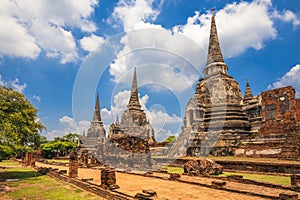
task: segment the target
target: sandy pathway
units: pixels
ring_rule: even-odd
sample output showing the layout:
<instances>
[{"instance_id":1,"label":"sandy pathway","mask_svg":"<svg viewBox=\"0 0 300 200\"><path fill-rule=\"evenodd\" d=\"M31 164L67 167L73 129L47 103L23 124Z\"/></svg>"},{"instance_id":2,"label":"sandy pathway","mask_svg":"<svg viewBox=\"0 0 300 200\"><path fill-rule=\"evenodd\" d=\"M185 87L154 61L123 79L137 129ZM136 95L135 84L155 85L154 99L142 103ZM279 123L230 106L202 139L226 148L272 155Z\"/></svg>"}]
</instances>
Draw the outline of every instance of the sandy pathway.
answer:
<instances>
[{"instance_id":1,"label":"sandy pathway","mask_svg":"<svg viewBox=\"0 0 300 200\"><path fill-rule=\"evenodd\" d=\"M133 196L144 189L151 189L157 192L158 196L157 200L158 199L181 200L181 199L190 200L200 199L204 200L219 199L225 200L240 199L258 200L264 198L255 197L236 193L218 190L213 189L179 182L159 179L140 176L136 175L121 173L117 173L117 183L120 187L119 191ZM78 174L79 178L93 178L96 184L100 184L100 171L95 169L79 168ZM62 166L56 166L40 163L36 163L37 166L42 167L50 167L68 170L68 167Z\"/></svg>"}]
</instances>

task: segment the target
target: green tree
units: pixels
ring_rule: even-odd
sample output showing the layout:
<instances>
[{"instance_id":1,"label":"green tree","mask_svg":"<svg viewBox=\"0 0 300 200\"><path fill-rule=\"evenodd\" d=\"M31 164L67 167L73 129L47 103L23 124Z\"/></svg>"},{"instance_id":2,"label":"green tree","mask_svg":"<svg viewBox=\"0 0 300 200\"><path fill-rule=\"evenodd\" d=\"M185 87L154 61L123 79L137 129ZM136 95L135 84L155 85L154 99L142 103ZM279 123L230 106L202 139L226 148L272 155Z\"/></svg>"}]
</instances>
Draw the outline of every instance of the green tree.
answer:
<instances>
[{"instance_id":1,"label":"green tree","mask_svg":"<svg viewBox=\"0 0 300 200\"><path fill-rule=\"evenodd\" d=\"M0 161L6 159L10 158L12 156L13 152L12 148L8 147L10 146L0 144Z\"/></svg>"},{"instance_id":2,"label":"green tree","mask_svg":"<svg viewBox=\"0 0 300 200\"><path fill-rule=\"evenodd\" d=\"M162 142L168 143L172 142L176 140L176 136L170 136L165 140Z\"/></svg>"},{"instance_id":3,"label":"green tree","mask_svg":"<svg viewBox=\"0 0 300 200\"><path fill-rule=\"evenodd\" d=\"M24 96L24 95L10 88L4 86L0 86L0 150L0 154L4 155L13 156L20 155L26 151L35 148L39 147L41 139L40 132L45 128L43 124L38 121L37 112L38 111Z\"/></svg>"},{"instance_id":4,"label":"green tree","mask_svg":"<svg viewBox=\"0 0 300 200\"><path fill-rule=\"evenodd\" d=\"M66 141L71 142L75 144L77 144L79 136L79 134L71 133L68 134L62 137L66 140Z\"/></svg>"},{"instance_id":5,"label":"green tree","mask_svg":"<svg viewBox=\"0 0 300 200\"><path fill-rule=\"evenodd\" d=\"M74 148L77 146L77 143L79 135L78 134L70 133L69 134L62 137L56 137L51 141L48 142L41 145L41 149L44 157L49 158L61 156L65 156L69 154L72 150Z\"/></svg>"}]
</instances>

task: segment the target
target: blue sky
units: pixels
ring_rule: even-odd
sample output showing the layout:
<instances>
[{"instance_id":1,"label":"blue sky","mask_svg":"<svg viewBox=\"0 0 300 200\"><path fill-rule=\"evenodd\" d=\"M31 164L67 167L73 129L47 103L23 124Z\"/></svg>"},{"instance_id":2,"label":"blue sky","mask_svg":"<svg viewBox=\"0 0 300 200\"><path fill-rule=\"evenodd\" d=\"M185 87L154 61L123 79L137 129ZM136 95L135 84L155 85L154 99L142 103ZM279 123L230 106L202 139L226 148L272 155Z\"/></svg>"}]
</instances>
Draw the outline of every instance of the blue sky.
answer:
<instances>
[{"instance_id":1,"label":"blue sky","mask_svg":"<svg viewBox=\"0 0 300 200\"><path fill-rule=\"evenodd\" d=\"M88 128L92 116L96 92L98 92L101 104L103 121L107 130L117 115L121 116L128 102L133 69L137 68L139 88L141 103L155 129L158 140L165 139L168 135L180 133L185 104L193 96L195 85L201 76L205 64L212 6L216 8L216 21L223 55L229 68L229 72L239 83L243 92L247 78L255 95L265 90L288 85L295 86L298 98L300 94L300 50L300 1L296 0L211 1L205 0L190 1L184 0L98 0L59 0L55 1L45 0L1 0L0 5L0 84L11 87L21 92L40 110L38 116L48 129L42 133L50 139L71 132L81 133Z\"/></svg>"}]
</instances>

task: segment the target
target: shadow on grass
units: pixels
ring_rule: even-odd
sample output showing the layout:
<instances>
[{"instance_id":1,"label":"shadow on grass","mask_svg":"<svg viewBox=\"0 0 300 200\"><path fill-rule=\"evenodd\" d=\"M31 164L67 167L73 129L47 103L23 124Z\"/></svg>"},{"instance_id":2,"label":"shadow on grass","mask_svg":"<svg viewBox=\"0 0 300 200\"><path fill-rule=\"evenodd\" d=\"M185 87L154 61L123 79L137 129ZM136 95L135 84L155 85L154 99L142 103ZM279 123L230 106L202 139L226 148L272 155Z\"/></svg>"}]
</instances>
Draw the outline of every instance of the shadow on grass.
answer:
<instances>
[{"instance_id":1,"label":"shadow on grass","mask_svg":"<svg viewBox=\"0 0 300 200\"><path fill-rule=\"evenodd\" d=\"M19 171L15 170L17 171L12 171L0 172L0 180L1 182L6 180L7 179L17 179L21 180L30 178L35 177L41 176L42 175L34 171Z\"/></svg>"}]
</instances>

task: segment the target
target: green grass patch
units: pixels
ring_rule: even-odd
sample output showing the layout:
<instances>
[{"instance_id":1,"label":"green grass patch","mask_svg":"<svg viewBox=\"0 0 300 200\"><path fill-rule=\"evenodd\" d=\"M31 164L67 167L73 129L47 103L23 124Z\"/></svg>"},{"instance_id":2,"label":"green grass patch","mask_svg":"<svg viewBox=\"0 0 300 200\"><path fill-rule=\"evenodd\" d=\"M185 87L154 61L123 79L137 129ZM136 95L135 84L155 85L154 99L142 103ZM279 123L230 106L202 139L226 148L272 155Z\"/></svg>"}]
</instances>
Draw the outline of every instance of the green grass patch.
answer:
<instances>
[{"instance_id":1,"label":"green grass patch","mask_svg":"<svg viewBox=\"0 0 300 200\"><path fill-rule=\"evenodd\" d=\"M244 176L242 177L245 179L246 179L258 181L275 184L289 186L291 185L290 178L291 177L281 176L270 175L256 174L245 173L233 172L224 172L221 176L238 175Z\"/></svg>"},{"instance_id":2,"label":"green grass patch","mask_svg":"<svg viewBox=\"0 0 300 200\"><path fill-rule=\"evenodd\" d=\"M260 158L244 157L226 156L210 156L206 157L206 158L214 160L227 161L241 161L256 162L273 163L279 163L296 164L300 164L300 161L286 160L280 160L276 158Z\"/></svg>"},{"instance_id":3,"label":"green grass patch","mask_svg":"<svg viewBox=\"0 0 300 200\"><path fill-rule=\"evenodd\" d=\"M16 168L8 168L4 170L0 171L0 180L11 179L17 179L21 180L30 178L40 176L37 172L29 168L24 168L18 167Z\"/></svg>"},{"instance_id":4,"label":"green grass patch","mask_svg":"<svg viewBox=\"0 0 300 200\"><path fill-rule=\"evenodd\" d=\"M10 182L3 182L0 184L5 184L11 191L1 192L0 195L1 200L1 195L15 199L44 199L49 200L53 199L58 200L78 200L85 199L89 200L104 199L102 198L84 191L78 188L71 185L65 183L65 182L48 177L49 176L39 174L32 169L23 167L19 167L2 169L0 171L0 180L11 179L19 179L18 181Z\"/></svg>"},{"instance_id":5,"label":"green grass patch","mask_svg":"<svg viewBox=\"0 0 300 200\"><path fill-rule=\"evenodd\" d=\"M166 167L168 171L168 173L172 173L183 174L184 170L182 167L174 167L168 166Z\"/></svg>"},{"instance_id":6,"label":"green grass patch","mask_svg":"<svg viewBox=\"0 0 300 200\"><path fill-rule=\"evenodd\" d=\"M83 199L92 200L101 199L101 198L86 192L75 187L70 185L65 184L65 183L60 181L54 180L48 177L46 177L47 181L50 182L55 182L55 184L50 184L51 186L43 184L40 183L39 180L32 180L24 182L18 186L18 188L12 192L7 193L6 195L13 198L14 199L47 199L52 200L50 199L57 200L79 200ZM8 186L12 187L11 185Z\"/></svg>"},{"instance_id":7,"label":"green grass patch","mask_svg":"<svg viewBox=\"0 0 300 200\"><path fill-rule=\"evenodd\" d=\"M223 174L219 175L224 177L232 175L239 175L243 176L244 179L246 179L263 182L274 184L282 185L287 186L291 186L290 177L286 176L277 176L273 175L255 174L247 173L233 172L224 172ZM167 166L166 168L168 171L168 173L175 173L182 174L184 171L184 169L180 167L175 167Z\"/></svg>"},{"instance_id":8,"label":"green grass patch","mask_svg":"<svg viewBox=\"0 0 300 200\"><path fill-rule=\"evenodd\" d=\"M61 163L69 163L69 159L47 159L48 162L52 162Z\"/></svg>"},{"instance_id":9,"label":"green grass patch","mask_svg":"<svg viewBox=\"0 0 300 200\"><path fill-rule=\"evenodd\" d=\"M0 166L3 167L20 166L22 165L19 163L19 162L11 160L4 160L0 162Z\"/></svg>"}]
</instances>

